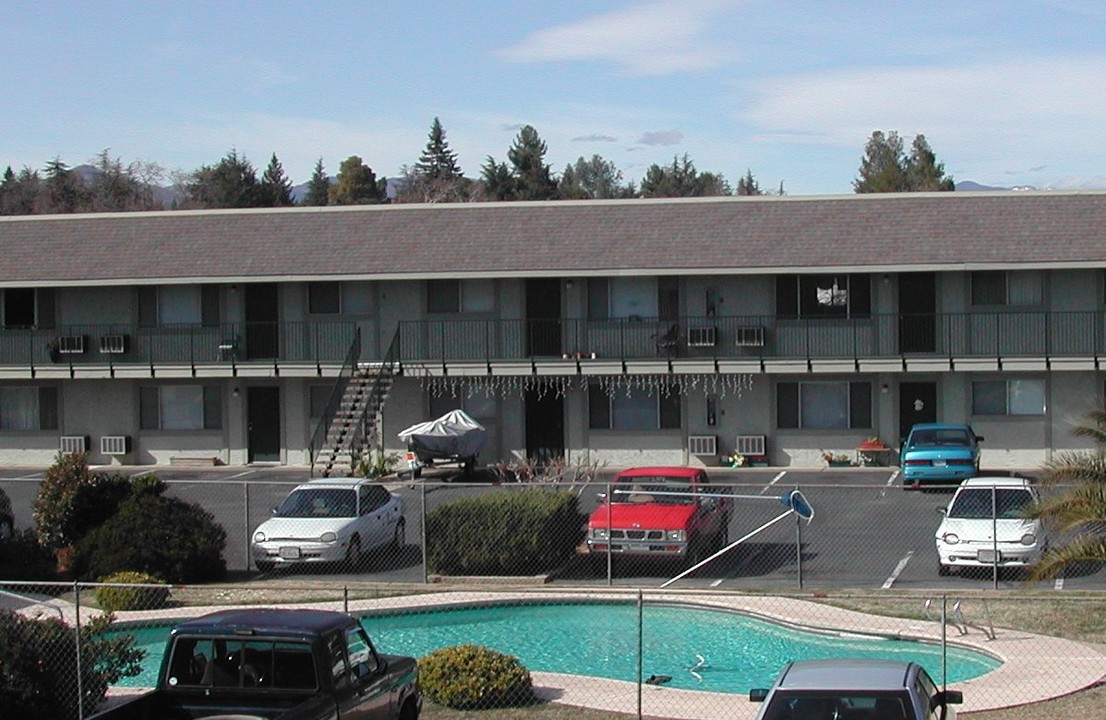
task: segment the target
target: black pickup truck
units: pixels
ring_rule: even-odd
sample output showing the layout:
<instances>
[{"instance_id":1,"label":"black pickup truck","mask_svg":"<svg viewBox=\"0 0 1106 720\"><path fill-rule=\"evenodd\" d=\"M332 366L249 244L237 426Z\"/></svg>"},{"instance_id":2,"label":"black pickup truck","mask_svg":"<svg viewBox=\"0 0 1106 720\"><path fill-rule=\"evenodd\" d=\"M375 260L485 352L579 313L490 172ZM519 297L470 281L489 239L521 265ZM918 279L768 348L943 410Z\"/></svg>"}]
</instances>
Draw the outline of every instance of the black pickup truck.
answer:
<instances>
[{"instance_id":1,"label":"black pickup truck","mask_svg":"<svg viewBox=\"0 0 1106 720\"><path fill-rule=\"evenodd\" d=\"M416 661L411 657L379 655L358 620L344 613L305 609L246 608L215 612L173 627L161 664L157 688L92 716L89 720L192 720L196 719L275 720L369 719L417 720L422 704Z\"/></svg>"}]
</instances>

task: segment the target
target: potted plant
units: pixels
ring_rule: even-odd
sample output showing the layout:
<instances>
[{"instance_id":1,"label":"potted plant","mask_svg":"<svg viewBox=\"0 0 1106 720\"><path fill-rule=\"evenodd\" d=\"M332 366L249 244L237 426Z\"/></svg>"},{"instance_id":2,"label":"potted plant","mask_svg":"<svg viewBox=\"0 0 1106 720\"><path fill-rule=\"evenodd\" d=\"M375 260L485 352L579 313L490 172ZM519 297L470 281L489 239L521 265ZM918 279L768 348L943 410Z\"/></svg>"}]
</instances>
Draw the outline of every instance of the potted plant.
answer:
<instances>
[{"instance_id":1,"label":"potted plant","mask_svg":"<svg viewBox=\"0 0 1106 720\"><path fill-rule=\"evenodd\" d=\"M822 457L829 467L838 467L851 466L852 464L851 460L848 454L844 453L834 453L823 451Z\"/></svg>"},{"instance_id":2,"label":"potted plant","mask_svg":"<svg viewBox=\"0 0 1106 720\"><path fill-rule=\"evenodd\" d=\"M749 459L743 454L735 452L728 457L729 466L733 468L744 467L748 465Z\"/></svg>"},{"instance_id":3,"label":"potted plant","mask_svg":"<svg viewBox=\"0 0 1106 720\"><path fill-rule=\"evenodd\" d=\"M755 467L768 467L768 460L767 456L761 455L753 455L748 457L748 462L750 466Z\"/></svg>"}]
</instances>

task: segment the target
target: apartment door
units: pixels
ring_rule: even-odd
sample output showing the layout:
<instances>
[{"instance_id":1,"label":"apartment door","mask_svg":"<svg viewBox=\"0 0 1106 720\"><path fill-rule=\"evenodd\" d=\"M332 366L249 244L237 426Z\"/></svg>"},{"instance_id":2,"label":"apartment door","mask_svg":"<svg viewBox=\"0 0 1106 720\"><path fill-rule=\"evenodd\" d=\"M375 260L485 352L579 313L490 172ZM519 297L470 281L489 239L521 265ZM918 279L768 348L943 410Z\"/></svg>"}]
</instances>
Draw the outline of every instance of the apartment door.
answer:
<instances>
[{"instance_id":1,"label":"apartment door","mask_svg":"<svg viewBox=\"0 0 1106 720\"><path fill-rule=\"evenodd\" d=\"M270 359L278 357L279 341L279 327L278 288L275 283L245 284L245 354L247 359Z\"/></svg>"},{"instance_id":2,"label":"apartment door","mask_svg":"<svg viewBox=\"0 0 1106 720\"><path fill-rule=\"evenodd\" d=\"M281 408L279 387L262 386L247 388L247 462L279 462L281 446Z\"/></svg>"},{"instance_id":3,"label":"apartment door","mask_svg":"<svg viewBox=\"0 0 1106 720\"><path fill-rule=\"evenodd\" d=\"M543 392L532 389L525 392L525 436L527 457L545 461L564 457L565 450L564 429L564 400L555 391L547 389Z\"/></svg>"},{"instance_id":4,"label":"apartment door","mask_svg":"<svg viewBox=\"0 0 1106 720\"><path fill-rule=\"evenodd\" d=\"M532 356L547 356L558 357L562 356L561 341L561 285L559 279L527 279L525 289L527 334L527 355Z\"/></svg>"},{"instance_id":5,"label":"apartment door","mask_svg":"<svg viewBox=\"0 0 1106 720\"><path fill-rule=\"evenodd\" d=\"M937 351L937 346L935 273L931 272L901 273L898 279L898 304L900 316L899 339L900 353L929 353Z\"/></svg>"},{"instance_id":6,"label":"apartment door","mask_svg":"<svg viewBox=\"0 0 1106 720\"><path fill-rule=\"evenodd\" d=\"M899 434L900 442L904 440L913 424L937 421L937 384L933 382L905 382L899 384Z\"/></svg>"}]
</instances>

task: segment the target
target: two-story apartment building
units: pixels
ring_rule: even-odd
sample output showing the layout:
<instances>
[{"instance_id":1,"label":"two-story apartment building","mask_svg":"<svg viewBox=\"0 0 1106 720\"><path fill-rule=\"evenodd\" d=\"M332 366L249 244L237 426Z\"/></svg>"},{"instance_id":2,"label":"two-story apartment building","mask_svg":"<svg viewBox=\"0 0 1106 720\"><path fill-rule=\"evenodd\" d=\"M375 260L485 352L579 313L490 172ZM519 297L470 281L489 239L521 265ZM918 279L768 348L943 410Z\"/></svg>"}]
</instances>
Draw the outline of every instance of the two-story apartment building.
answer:
<instances>
[{"instance_id":1,"label":"two-story apartment building","mask_svg":"<svg viewBox=\"0 0 1106 720\"><path fill-rule=\"evenodd\" d=\"M866 437L879 436L894 448L914 421L969 421L987 438L983 460L990 467L1034 467L1058 449L1082 447L1069 427L1104 395L1099 360L1106 349L1106 193L884 194L880 195L378 206L13 217L0 218L0 463L46 464L61 450L87 448L93 461L164 465L179 458L233 464L264 462L304 465L349 445L403 450L398 431L459 406L489 429L483 462L552 455L616 466L647 463L714 464L734 450L765 455L773 465L818 466L824 451L850 452Z\"/></svg>"}]
</instances>

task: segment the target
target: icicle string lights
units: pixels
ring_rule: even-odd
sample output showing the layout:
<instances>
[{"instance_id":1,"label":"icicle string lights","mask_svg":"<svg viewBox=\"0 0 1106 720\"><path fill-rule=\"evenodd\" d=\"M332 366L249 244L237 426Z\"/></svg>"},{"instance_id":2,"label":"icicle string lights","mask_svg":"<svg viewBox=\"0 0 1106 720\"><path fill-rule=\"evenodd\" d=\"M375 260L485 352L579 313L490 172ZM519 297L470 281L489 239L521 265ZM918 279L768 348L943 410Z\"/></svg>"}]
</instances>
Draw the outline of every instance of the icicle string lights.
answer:
<instances>
[{"instance_id":1,"label":"icicle string lights","mask_svg":"<svg viewBox=\"0 0 1106 720\"><path fill-rule=\"evenodd\" d=\"M556 398L562 398L572 391L588 391L594 386L610 397L621 393L631 398L635 392L668 397L673 393L687 395L697 391L707 397L724 398L729 394L740 398L743 392L752 388L753 376L749 374L682 374L678 375L602 375L581 377L509 376L478 376L456 377L422 376L422 389L434 397L474 397L482 393L485 397L524 397L527 392L535 392L539 400L552 392Z\"/></svg>"}]
</instances>

